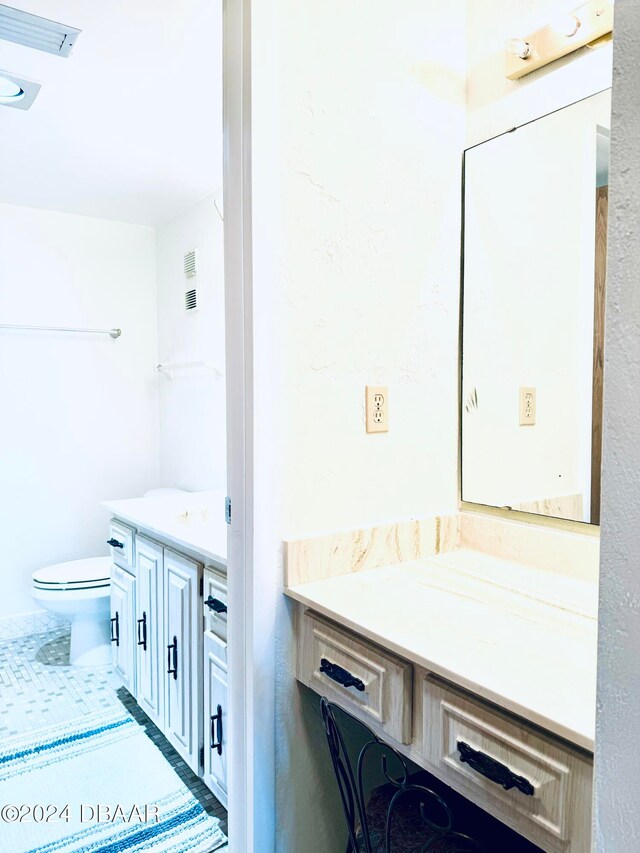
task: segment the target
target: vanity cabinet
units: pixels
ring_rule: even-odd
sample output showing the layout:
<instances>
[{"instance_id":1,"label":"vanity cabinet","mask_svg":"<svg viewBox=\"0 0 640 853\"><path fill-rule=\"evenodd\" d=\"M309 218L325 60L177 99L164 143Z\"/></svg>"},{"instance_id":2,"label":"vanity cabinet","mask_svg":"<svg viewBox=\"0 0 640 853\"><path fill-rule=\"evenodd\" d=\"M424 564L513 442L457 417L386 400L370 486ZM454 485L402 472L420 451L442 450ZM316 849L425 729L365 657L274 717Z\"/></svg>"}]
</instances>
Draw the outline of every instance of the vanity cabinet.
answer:
<instances>
[{"instance_id":1,"label":"vanity cabinet","mask_svg":"<svg viewBox=\"0 0 640 853\"><path fill-rule=\"evenodd\" d=\"M164 621L163 594L163 549L161 545L143 536L136 537L137 562L136 629L136 663L137 681L135 697L143 710L158 726L162 726L164 718L164 636L163 625Z\"/></svg>"},{"instance_id":2,"label":"vanity cabinet","mask_svg":"<svg viewBox=\"0 0 640 853\"><path fill-rule=\"evenodd\" d=\"M227 674L227 644L211 631L206 631L204 635L204 696L205 744L204 781L222 804L227 807L227 767L228 755L227 732L228 697Z\"/></svg>"},{"instance_id":3,"label":"vanity cabinet","mask_svg":"<svg viewBox=\"0 0 640 853\"><path fill-rule=\"evenodd\" d=\"M136 656L135 633L135 597L136 579L133 574L119 566L113 565L111 572L111 636L112 662L115 670L121 678L124 687L135 696L136 690Z\"/></svg>"},{"instance_id":4,"label":"vanity cabinet","mask_svg":"<svg viewBox=\"0 0 640 853\"><path fill-rule=\"evenodd\" d=\"M590 812L592 777L592 761L589 757L520 720L512 717L433 676L424 675L418 685L422 702L420 749L424 762L435 775L549 853L561 853L566 850L586 851L590 849Z\"/></svg>"},{"instance_id":5,"label":"vanity cabinet","mask_svg":"<svg viewBox=\"0 0 640 853\"><path fill-rule=\"evenodd\" d=\"M111 572L111 617L112 663L123 684L196 774L201 773L204 760L203 735L202 620L203 564L136 532L118 520L112 520L110 527L110 544L114 561Z\"/></svg>"},{"instance_id":6,"label":"vanity cabinet","mask_svg":"<svg viewBox=\"0 0 640 853\"><path fill-rule=\"evenodd\" d=\"M592 755L425 670L423 666L390 653L378 645L299 603L296 607L296 679L353 714L404 755L548 853L588 853L591 848Z\"/></svg>"},{"instance_id":7,"label":"vanity cabinet","mask_svg":"<svg viewBox=\"0 0 640 853\"><path fill-rule=\"evenodd\" d=\"M297 668L299 680L359 716L368 724L378 724L384 733L403 744L411 742L412 699L412 666L407 662L363 642L353 634L342 629L311 611L305 611L300 619Z\"/></svg>"},{"instance_id":8,"label":"vanity cabinet","mask_svg":"<svg viewBox=\"0 0 640 853\"><path fill-rule=\"evenodd\" d=\"M202 626L199 603L199 587L203 569L202 564L189 559L168 549L164 549L164 635L166 654L166 697L164 732L168 739L197 774L199 767L199 755L201 721L198 710L201 706L201 648Z\"/></svg>"},{"instance_id":9,"label":"vanity cabinet","mask_svg":"<svg viewBox=\"0 0 640 853\"><path fill-rule=\"evenodd\" d=\"M205 726L204 769L204 781L210 789L223 804L227 806L227 725L228 703L227 670L227 584L225 575L212 569L206 569L204 580L204 600L203 604L205 631L204 636L204 722Z\"/></svg>"}]
</instances>

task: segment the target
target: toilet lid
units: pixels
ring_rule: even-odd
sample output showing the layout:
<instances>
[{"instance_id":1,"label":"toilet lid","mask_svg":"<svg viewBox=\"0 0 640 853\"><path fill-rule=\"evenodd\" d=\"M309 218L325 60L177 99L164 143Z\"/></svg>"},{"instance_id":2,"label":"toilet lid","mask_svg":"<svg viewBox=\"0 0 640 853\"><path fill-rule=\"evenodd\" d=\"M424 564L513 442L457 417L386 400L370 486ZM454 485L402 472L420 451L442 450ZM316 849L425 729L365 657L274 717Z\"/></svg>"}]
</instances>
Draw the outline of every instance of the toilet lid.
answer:
<instances>
[{"instance_id":1,"label":"toilet lid","mask_svg":"<svg viewBox=\"0 0 640 853\"><path fill-rule=\"evenodd\" d=\"M35 584L42 587L53 588L63 585L67 588L75 588L86 585L97 586L106 585L110 579L111 557L96 557L55 564L41 568L33 572L32 577Z\"/></svg>"}]
</instances>

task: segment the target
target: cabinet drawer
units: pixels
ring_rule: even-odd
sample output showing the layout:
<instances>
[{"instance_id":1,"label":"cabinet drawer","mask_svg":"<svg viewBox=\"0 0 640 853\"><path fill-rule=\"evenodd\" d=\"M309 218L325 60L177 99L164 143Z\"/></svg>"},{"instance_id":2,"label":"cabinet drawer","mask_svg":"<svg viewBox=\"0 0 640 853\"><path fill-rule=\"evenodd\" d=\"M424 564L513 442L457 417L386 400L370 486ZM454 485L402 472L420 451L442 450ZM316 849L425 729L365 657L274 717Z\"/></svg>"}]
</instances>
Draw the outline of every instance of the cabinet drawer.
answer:
<instances>
[{"instance_id":1,"label":"cabinet drawer","mask_svg":"<svg viewBox=\"0 0 640 853\"><path fill-rule=\"evenodd\" d=\"M345 631L311 611L300 611L298 631L297 678L315 691L340 705L367 723L377 725L391 737L402 743L409 743L411 739L412 689L412 665L372 645L365 639ZM355 682L349 687L348 679Z\"/></svg>"},{"instance_id":2,"label":"cabinet drawer","mask_svg":"<svg viewBox=\"0 0 640 853\"><path fill-rule=\"evenodd\" d=\"M590 757L499 711L430 676L424 679L422 687L424 704L422 750L427 761L437 768L437 775L482 807L548 851L590 851L592 764Z\"/></svg>"},{"instance_id":3,"label":"cabinet drawer","mask_svg":"<svg viewBox=\"0 0 640 853\"><path fill-rule=\"evenodd\" d=\"M109 532L109 540L111 555L114 562L118 565L132 567L135 565L134 550L134 544L135 530L119 521L112 518L110 523Z\"/></svg>"},{"instance_id":4,"label":"cabinet drawer","mask_svg":"<svg viewBox=\"0 0 640 853\"><path fill-rule=\"evenodd\" d=\"M227 603L227 577L219 571L206 567L204 575L204 591L203 602L205 622L205 630L210 631L223 641L227 641L227 613L226 609Z\"/></svg>"}]
</instances>

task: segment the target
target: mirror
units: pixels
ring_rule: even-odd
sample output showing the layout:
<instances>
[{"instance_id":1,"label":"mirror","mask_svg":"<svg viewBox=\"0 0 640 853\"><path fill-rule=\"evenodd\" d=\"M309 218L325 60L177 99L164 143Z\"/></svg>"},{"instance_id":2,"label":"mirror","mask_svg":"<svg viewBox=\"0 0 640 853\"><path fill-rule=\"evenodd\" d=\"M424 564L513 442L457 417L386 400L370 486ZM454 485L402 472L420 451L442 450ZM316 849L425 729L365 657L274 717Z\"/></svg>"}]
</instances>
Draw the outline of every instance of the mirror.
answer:
<instances>
[{"instance_id":1,"label":"mirror","mask_svg":"<svg viewBox=\"0 0 640 853\"><path fill-rule=\"evenodd\" d=\"M599 524L609 144L611 98L609 89L465 151L464 176L461 419L461 494L462 501Z\"/></svg>"}]
</instances>

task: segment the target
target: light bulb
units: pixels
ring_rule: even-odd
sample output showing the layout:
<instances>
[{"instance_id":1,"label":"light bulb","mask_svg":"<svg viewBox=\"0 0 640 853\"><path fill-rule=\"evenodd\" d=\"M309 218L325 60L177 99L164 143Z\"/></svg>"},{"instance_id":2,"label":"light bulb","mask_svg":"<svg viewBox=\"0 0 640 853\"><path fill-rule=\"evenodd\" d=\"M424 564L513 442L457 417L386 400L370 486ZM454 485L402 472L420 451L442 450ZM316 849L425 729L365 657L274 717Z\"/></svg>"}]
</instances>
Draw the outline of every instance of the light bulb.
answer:
<instances>
[{"instance_id":1,"label":"light bulb","mask_svg":"<svg viewBox=\"0 0 640 853\"><path fill-rule=\"evenodd\" d=\"M506 47L507 52L522 59L525 59L529 57L531 53L531 47L530 43L522 39L516 38L511 38L507 40Z\"/></svg>"},{"instance_id":2,"label":"light bulb","mask_svg":"<svg viewBox=\"0 0 640 853\"><path fill-rule=\"evenodd\" d=\"M569 38L576 34L581 25L581 21L575 15L568 13L561 13L553 16L550 22L551 28L559 35Z\"/></svg>"}]
</instances>

